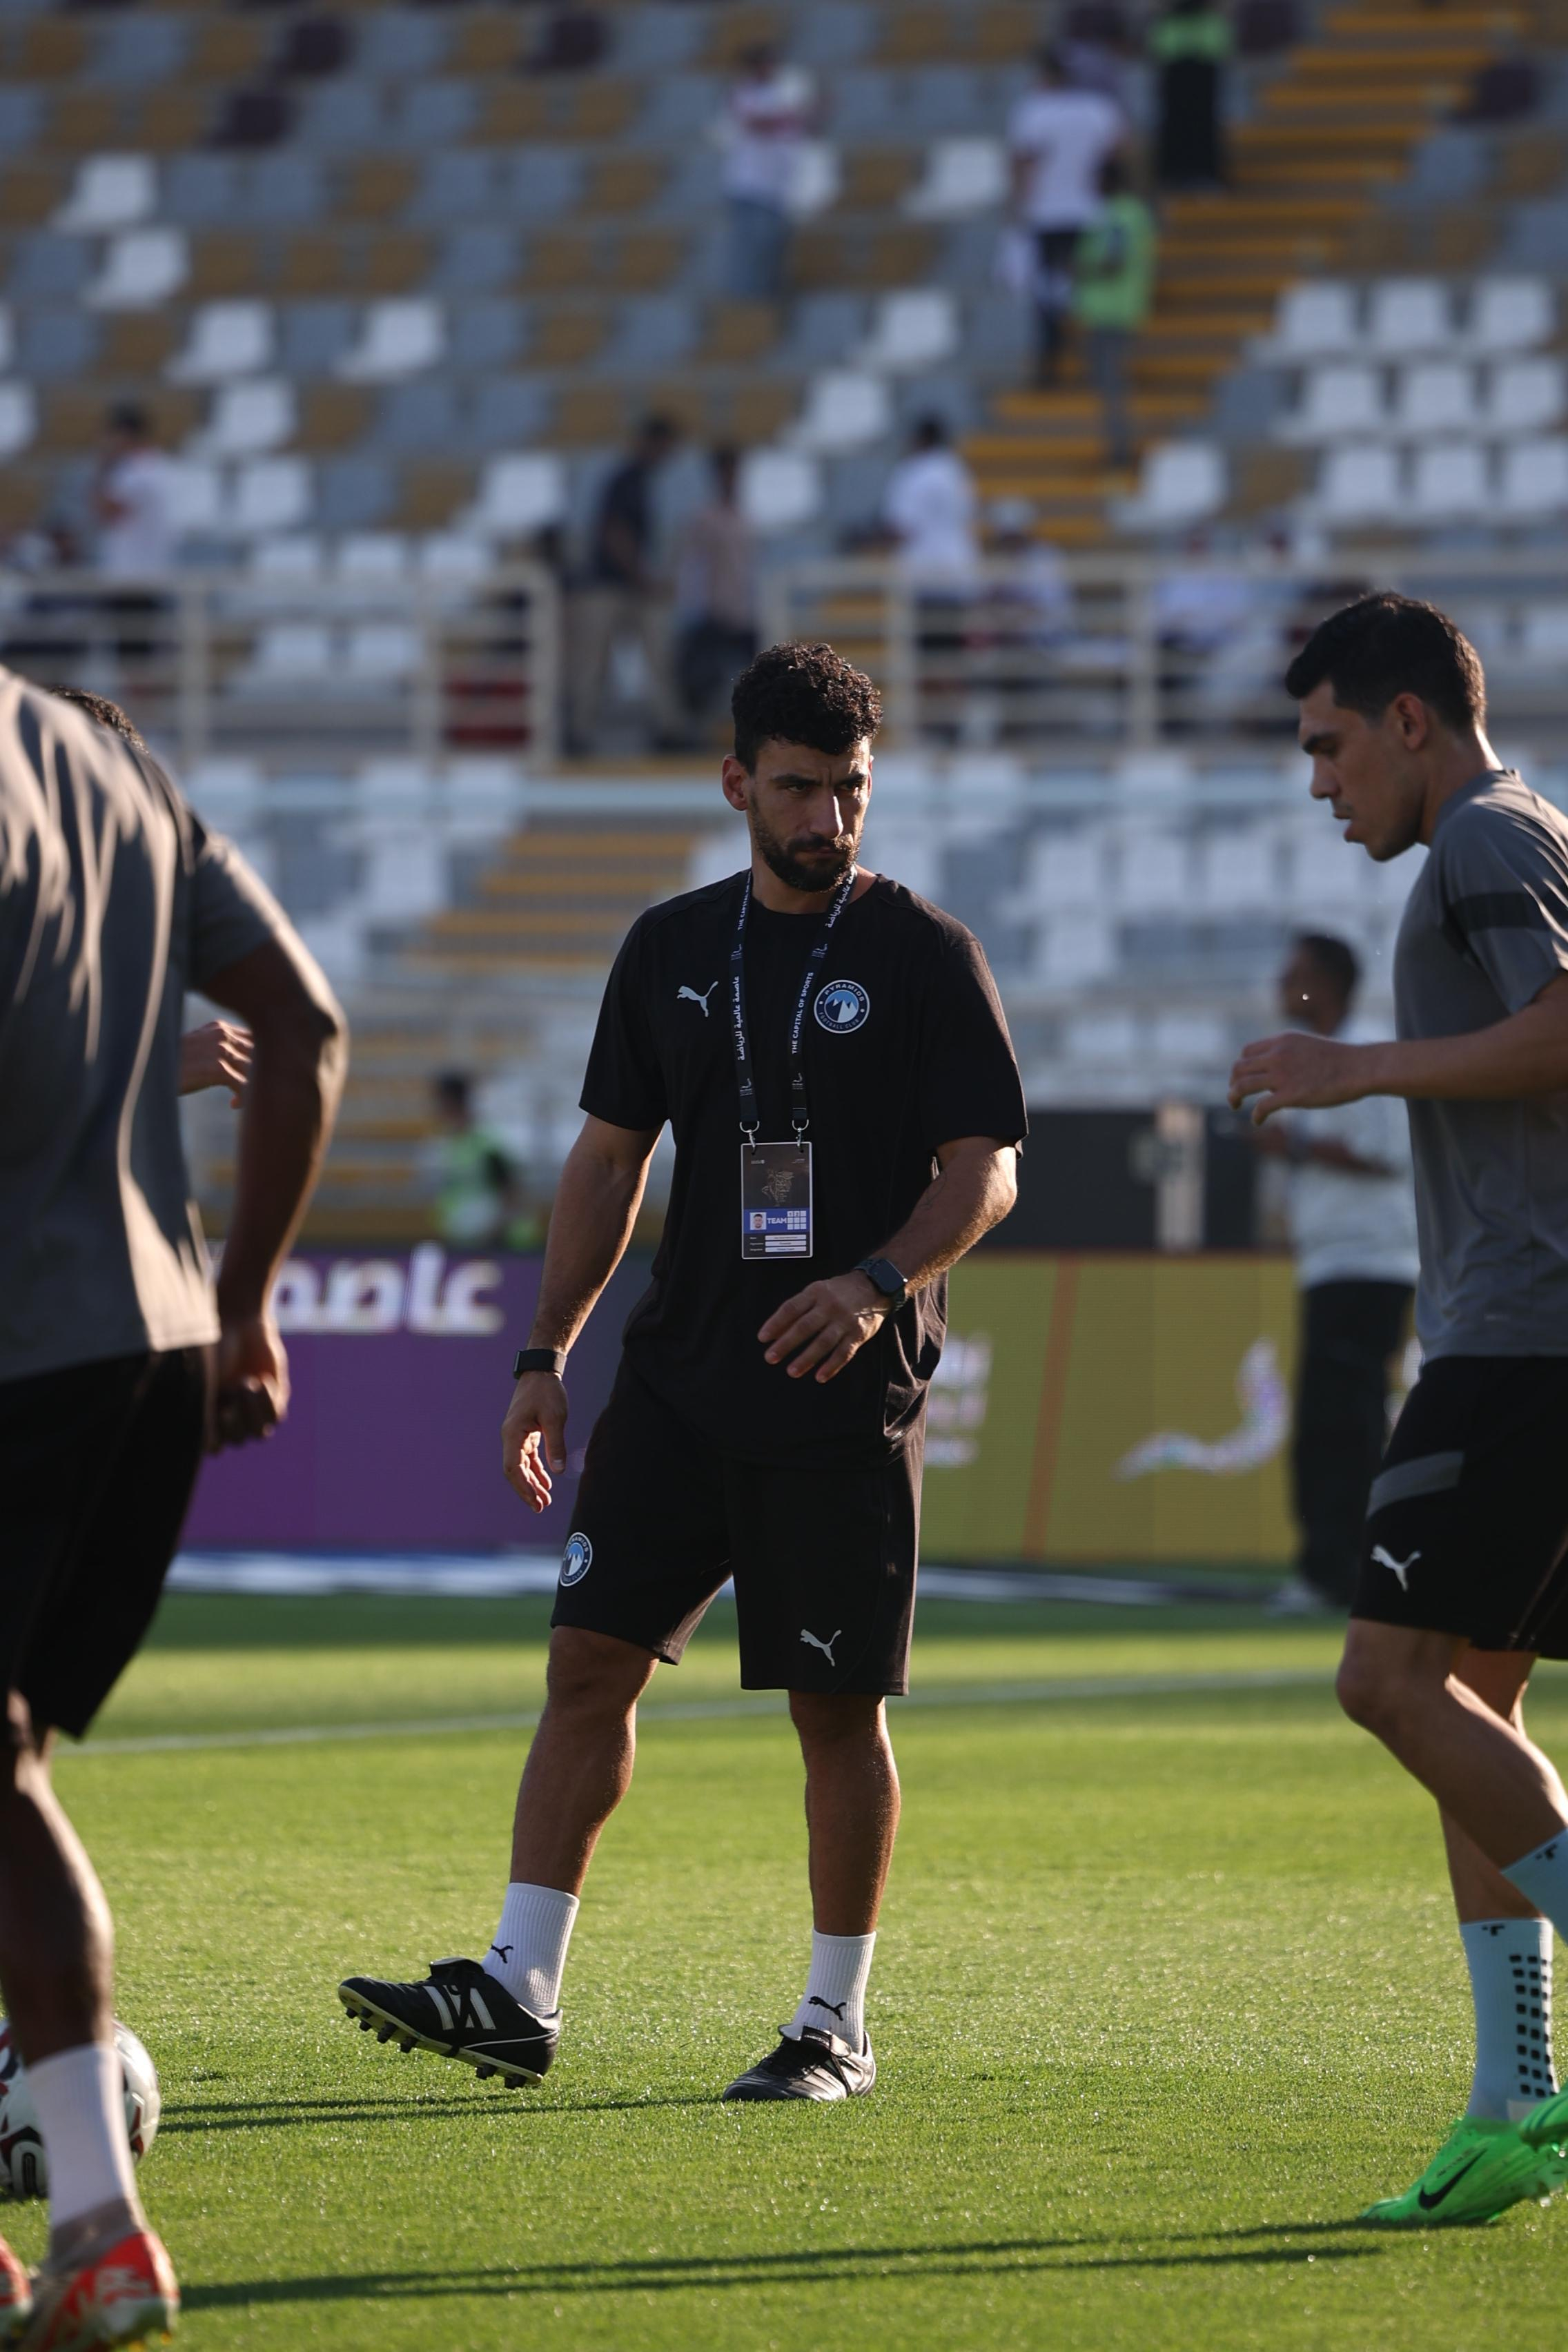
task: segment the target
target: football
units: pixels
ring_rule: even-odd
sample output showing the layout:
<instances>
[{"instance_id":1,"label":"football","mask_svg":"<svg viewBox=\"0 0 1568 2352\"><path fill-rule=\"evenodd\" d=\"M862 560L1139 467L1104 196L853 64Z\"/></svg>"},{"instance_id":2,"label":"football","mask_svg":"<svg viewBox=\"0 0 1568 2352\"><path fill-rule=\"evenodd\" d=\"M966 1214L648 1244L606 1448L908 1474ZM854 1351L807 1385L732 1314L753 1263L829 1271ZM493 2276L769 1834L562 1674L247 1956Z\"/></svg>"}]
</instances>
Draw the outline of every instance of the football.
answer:
<instances>
[{"instance_id":1,"label":"football","mask_svg":"<svg viewBox=\"0 0 1568 2352\"><path fill-rule=\"evenodd\" d=\"M47 2194L46 2154L24 2067L6 2022L0 2022L0 2193L15 2199L35 2199ZM161 2110L161 2095L155 2069L145 2047L130 2029L116 2020L115 2036L121 2063L126 2127L132 2156L140 2161L156 2135Z\"/></svg>"}]
</instances>

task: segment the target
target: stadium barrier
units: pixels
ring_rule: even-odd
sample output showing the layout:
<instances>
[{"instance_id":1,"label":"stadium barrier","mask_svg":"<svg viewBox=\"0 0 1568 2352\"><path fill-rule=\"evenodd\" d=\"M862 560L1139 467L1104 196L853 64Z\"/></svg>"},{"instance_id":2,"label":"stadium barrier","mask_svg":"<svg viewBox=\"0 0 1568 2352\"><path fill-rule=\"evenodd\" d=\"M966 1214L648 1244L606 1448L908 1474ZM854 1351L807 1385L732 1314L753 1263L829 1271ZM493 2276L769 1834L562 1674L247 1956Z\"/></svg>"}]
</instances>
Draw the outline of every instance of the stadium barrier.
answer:
<instances>
[{"instance_id":1,"label":"stadium barrier","mask_svg":"<svg viewBox=\"0 0 1568 2352\"><path fill-rule=\"evenodd\" d=\"M995 1250L967 1260L951 1276L949 1343L930 1400L922 1551L931 1561L1284 1564L1291 1549L1284 1478L1294 1326L1294 1285L1286 1259L1255 1255L1057 1254ZM647 1277L646 1257L625 1263L573 1354L571 1461L547 1522L534 1519L502 1481L497 1439L510 1389L507 1360L537 1297L540 1258L458 1255L429 1244L375 1258L302 1252L285 1267L276 1302L293 1370L291 1416L269 1446L216 1457L205 1467L185 1539L196 1550L476 1553L565 1542L586 1438L614 1378L623 1320Z\"/></svg>"}]
</instances>

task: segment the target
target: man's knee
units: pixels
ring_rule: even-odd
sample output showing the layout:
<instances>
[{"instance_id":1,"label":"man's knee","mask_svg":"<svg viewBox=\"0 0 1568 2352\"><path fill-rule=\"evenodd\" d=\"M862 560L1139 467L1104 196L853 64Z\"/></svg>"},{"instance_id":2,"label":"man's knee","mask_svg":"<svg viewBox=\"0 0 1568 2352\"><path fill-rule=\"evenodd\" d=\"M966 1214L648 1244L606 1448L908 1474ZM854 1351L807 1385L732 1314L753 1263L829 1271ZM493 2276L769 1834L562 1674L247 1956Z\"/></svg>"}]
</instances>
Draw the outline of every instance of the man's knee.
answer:
<instances>
[{"instance_id":1,"label":"man's knee","mask_svg":"<svg viewBox=\"0 0 1568 2352\"><path fill-rule=\"evenodd\" d=\"M886 1738L885 1707L881 1697L861 1694L789 1693L790 1712L802 1744L805 1750L878 1744Z\"/></svg>"},{"instance_id":2,"label":"man's knee","mask_svg":"<svg viewBox=\"0 0 1568 2352\"><path fill-rule=\"evenodd\" d=\"M15 1787L25 1773L40 1764L42 1756L28 1702L22 1693L14 1689L6 1694L3 1732L0 1736L0 1797Z\"/></svg>"},{"instance_id":3,"label":"man's knee","mask_svg":"<svg viewBox=\"0 0 1568 2352\"><path fill-rule=\"evenodd\" d=\"M547 1670L547 1695L552 1711L582 1716L620 1716L630 1712L651 1675L657 1662L648 1651L615 1637L577 1627L559 1627L552 1634Z\"/></svg>"},{"instance_id":4,"label":"man's knee","mask_svg":"<svg viewBox=\"0 0 1568 2352\"><path fill-rule=\"evenodd\" d=\"M1348 1717L1397 1752L1410 1728L1442 1699L1452 1661L1452 1644L1446 1637L1352 1619L1336 1680L1336 1696Z\"/></svg>"}]
</instances>

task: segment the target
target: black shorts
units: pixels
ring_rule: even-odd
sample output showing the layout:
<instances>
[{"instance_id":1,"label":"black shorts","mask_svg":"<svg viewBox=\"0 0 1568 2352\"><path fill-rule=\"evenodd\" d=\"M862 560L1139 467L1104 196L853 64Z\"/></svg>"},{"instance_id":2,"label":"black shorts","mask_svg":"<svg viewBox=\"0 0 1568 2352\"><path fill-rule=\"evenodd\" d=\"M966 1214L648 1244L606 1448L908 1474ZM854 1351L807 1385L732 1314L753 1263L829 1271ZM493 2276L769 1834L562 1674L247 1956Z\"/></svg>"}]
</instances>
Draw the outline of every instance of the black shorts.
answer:
<instances>
[{"instance_id":1,"label":"black shorts","mask_svg":"<svg viewBox=\"0 0 1568 2352\"><path fill-rule=\"evenodd\" d=\"M54 1727L80 1737L139 1646L153 1614L190 1500L204 1444L207 1372L205 1350L195 1348L108 1360L0 1383L0 1493L5 1540L0 1549L0 1684L26 1696L37 1732Z\"/></svg>"},{"instance_id":2,"label":"black shorts","mask_svg":"<svg viewBox=\"0 0 1568 2352\"><path fill-rule=\"evenodd\" d=\"M1352 1615L1383 1622L1452 1633L1486 1650L1532 1651L1552 1658L1568 1656L1568 1358L1452 1357L1428 1361L1405 1403L1371 1490Z\"/></svg>"},{"instance_id":3,"label":"black shorts","mask_svg":"<svg viewBox=\"0 0 1568 2352\"><path fill-rule=\"evenodd\" d=\"M922 1441L919 1431L899 1456L867 1466L788 1467L742 1461L710 1447L623 1362L612 1396L591 1435L551 1622L615 1635L676 1664L712 1598L733 1574L743 1687L875 1695L905 1694L914 1603Z\"/></svg>"}]
</instances>

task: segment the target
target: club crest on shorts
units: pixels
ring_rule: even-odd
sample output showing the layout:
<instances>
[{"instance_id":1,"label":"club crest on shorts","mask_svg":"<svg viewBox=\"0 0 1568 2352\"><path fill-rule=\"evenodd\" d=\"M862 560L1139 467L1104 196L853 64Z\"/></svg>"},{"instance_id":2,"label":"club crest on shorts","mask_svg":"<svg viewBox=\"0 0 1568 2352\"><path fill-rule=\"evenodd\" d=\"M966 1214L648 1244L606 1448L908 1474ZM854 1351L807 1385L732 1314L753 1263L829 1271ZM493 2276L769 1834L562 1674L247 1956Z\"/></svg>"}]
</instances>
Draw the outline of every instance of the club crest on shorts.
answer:
<instances>
[{"instance_id":1,"label":"club crest on shorts","mask_svg":"<svg viewBox=\"0 0 1568 2352\"><path fill-rule=\"evenodd\" d=\"M569 1536L564 1549L558 1581L563 1588L569 1588L581 1581L593 1564L594 1551L590 1538L582 1531L574 1531Z\"/></svg>"},{"instance_id":2,"label":"club crest on shorts","mask_svg":"<svg viewBox=\"0 0 1568 2352\"><path fill-rule=\"evenodd\" d=\"M814 1013L818 1025L830 1034L851 1034L863 1026L868 1017L869 999L867 991L858 982L847 979L826 982L815 998Z\"/></svg>"}]
</instances>

